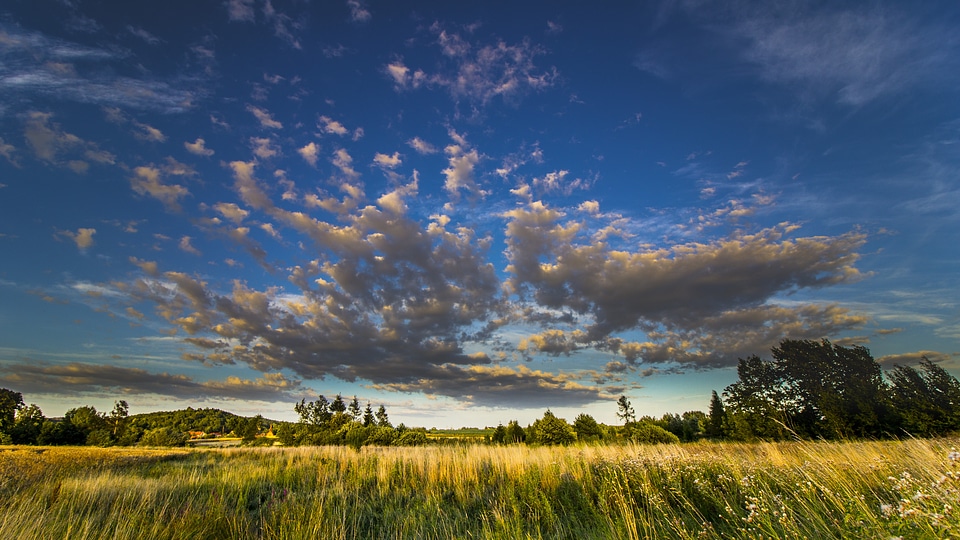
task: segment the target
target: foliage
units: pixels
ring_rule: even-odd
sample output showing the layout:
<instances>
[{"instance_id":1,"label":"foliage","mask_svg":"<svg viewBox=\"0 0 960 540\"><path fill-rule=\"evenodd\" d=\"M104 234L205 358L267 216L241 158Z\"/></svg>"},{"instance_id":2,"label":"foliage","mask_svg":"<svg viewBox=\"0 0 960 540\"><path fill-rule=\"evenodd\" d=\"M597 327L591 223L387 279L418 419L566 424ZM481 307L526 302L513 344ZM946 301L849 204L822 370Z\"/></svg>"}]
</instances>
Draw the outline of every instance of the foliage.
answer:
<instances>
[{"instance_id":1,"label":"foliage","mask_svg":"<svg viewBox=\"0 0 960 540\"><path fill-rule=\"evenodd\" d=\"M139 446L164 447L183 446L187 439L185 434L169 427L161 427L147 430L139 442Z\"/></svg>"},{"instance_id":2,"label":"foliage","mask_svg":"<svg viewBox=\"0 0 960 540\"><path fill-rule=\"evenodd\" d=\"M942 435L960 428L960 383L927 360L921 367L928 375L926 379L913 369L899 367L889 374L890 382L885 381L879 365L863 346L841 347L827 341L785 340L772 351L773 361L764 361L755 355L739 361L737 382L727 387L724 393L726 404L725 410L711 402L711 409L725 426L722 431L732 438L742 440L798 438L880 438L899 434L909 426L922 435ZM941 421L930 421L931 415L937 416ZM947 411L944 415L934 411Z\"/></svg>"},{"instance_id":3,"label":"foliage","mask_svg":"<svg viewBox=\"0 0 960 540\"><path fill-rule=\"evenodd\" d=\"M576 440L576 434L573 429L566 420L557 417L548 409L541 418L535 421L531 426L529 430L530 434L530 439L534 442L545 445L564 445L572 443Z\"/></svg>"},{"instance_id":4,"label":"foliage","mask_svg":"<svg viewBox=\"0 0 960 540\"><path fill-rule=\"evenodd\" d=\"M639 422L630 422L624 426L625 433L629 440L639 444L680 443L679 438L674 434L660 426L648 420L643 420Z\"/></svg>"},{"instance_id":5,"label":"foliage","mask_svg":"<svg viewBox=\"0 0 960 540\"><path fill-rule=\"evenodd\" d=\"M621 395L617 402L618 408L617 416L625 423L632 422L636 420L635 412L630 402L625 395Z\"/></svg>"},{"instance_id":6,"label":"foliage","mask_svg":"<svg viewBox=\"0 0 960 540\"><path fill-rule=\"evenodd\" d=\"M917 436L929 436L947 433L960 429L960 383L943 369L925 357L920 361L920 370L907 366L896 366L888 375L892 383L892 405L899 412L901 429L907 433Z\"/></svg>"},{"instance_id":7,"label":"foliage","mask_svg":"<svg viewBox=\"0 0 960 540\"><path fill-rule=\"evenodd\" d=\"M603 438L603 430L593 417L585 413L581 413L574 419L573 428L576 433L578 440L588 442L600 442Z\"/></svg>"},{"instance_id":8,"label":"foliage","mask_svg":"<svg viewBox=\"0 0 960 540\"><path fill-rule=\"evenodd\" d=\"M526 441L526 433L516 420L511 420L506 428L505 439L505 443L511 444L522 443Z\"/></svg>"},{"instance_id":9,"label":"foliage","mask_svg":"<svg viewBox=\"0 0 960 540\"><path fill-rule=\"evenodd\" d=\"M21 409L24 405L21 393L6 389L0 388L0 433L7 434L14 424L17 411Z\"/></svg>"}]
</instances>

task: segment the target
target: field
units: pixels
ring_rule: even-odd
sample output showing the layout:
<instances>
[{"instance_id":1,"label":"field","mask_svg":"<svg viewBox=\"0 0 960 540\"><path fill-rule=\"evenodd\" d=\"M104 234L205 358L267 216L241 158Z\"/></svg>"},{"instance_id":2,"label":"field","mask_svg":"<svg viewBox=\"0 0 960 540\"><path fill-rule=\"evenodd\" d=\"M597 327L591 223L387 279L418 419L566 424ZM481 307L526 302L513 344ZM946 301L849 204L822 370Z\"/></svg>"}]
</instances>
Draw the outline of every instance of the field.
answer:
<instances>
[{"instance_id":1,"label":"field","mask_svg":"<svg viewBox=\"0 0 960 540\"><path fill-rule=\"evenodd\" d=\"M809 442L757 444L704 443L681 445L540 447L475 445L410 448L363 448L360 453L345 447L158 450L43 447L0 447L0 538L140 538L163 539L206 538L684 538L960 538L960 473L954 439L852 443Z\"/></svg>"}]
</instances>

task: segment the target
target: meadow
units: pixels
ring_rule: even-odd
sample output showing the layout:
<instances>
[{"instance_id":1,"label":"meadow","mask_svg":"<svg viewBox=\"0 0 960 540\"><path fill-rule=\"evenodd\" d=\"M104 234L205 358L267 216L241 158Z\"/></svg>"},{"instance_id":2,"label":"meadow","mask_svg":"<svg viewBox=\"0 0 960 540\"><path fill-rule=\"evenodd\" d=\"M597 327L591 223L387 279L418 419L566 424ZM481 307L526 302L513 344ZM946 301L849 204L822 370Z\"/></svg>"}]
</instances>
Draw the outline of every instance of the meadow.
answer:
<instances>
[{"instance_id":1,"label":"meadow","mask_svg":"<svg viewBox=\"0 0 960 540\"><path fill-rule=\"evenodd\" d=\"M292 539L437 538L960 538L960 455L956 439L875 442L708 443L647 445L543 447L471 445L406 448L367 446L358 452L346 447L187 449L150 449L0 446L0 538L126 539L247 538Z\"/></svg>"}]
</instances>

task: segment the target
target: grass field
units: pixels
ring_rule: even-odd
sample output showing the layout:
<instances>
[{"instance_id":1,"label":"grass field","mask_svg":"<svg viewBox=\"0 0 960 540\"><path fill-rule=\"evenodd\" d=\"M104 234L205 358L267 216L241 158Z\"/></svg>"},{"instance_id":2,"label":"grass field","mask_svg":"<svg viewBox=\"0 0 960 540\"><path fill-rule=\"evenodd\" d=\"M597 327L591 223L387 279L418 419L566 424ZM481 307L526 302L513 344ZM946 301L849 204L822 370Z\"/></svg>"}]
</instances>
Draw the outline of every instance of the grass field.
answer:
<instances>
[{"instance_id":1,"label":"grass field","mask_svg":"<svg viewBox=\"0 0 960 540\"><path fill-rule=\"evenodd\" d=\"M552 447L486 446L399 448L364 447L359 453L345 447L160 450L0 447L0 538L139 538L162 539L223 538L778 538L960 538L960 470L955 469L957 440L913 440L904 442L735 444Z\"/></svg>"}]
</instances>

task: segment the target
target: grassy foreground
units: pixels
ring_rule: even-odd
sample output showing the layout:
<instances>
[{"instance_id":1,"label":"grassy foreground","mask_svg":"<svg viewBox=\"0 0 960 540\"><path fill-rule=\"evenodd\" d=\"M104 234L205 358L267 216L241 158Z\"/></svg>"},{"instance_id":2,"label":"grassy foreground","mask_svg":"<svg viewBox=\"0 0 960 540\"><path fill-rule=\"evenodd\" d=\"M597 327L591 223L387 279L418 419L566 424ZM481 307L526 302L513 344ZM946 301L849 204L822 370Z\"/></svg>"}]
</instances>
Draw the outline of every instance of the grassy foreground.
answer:
<instances>
[{"instance_id":1,"label":"grassy foreground","mask_svg":"<svg viewBox=\"0 0 960 540\"><path fill-rule=\"evenodd\" d=\"M344 447L178 450L0 447L0 538L149 538L154 539L219 538L761 538L960 538L960 470L955 469L957 440L914 440L905 442L724 444L542 448L473 446L463 447L365 448L359 453Z\"/></svg>"}]
</instances>

